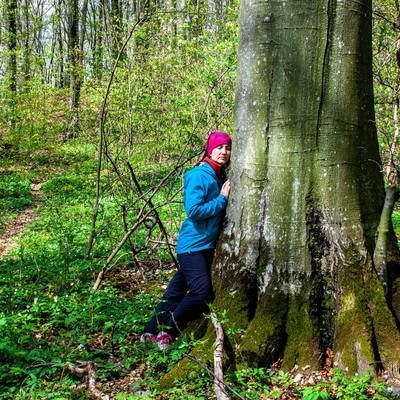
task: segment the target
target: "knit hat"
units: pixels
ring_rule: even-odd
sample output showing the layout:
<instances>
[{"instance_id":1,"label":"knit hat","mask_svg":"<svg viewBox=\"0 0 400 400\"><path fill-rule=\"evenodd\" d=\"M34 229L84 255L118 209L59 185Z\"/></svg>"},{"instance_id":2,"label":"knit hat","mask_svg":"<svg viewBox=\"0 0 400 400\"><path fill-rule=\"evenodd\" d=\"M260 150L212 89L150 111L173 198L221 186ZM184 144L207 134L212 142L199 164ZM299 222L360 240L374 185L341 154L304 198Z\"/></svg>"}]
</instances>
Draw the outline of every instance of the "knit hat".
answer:
<instances>
[{"instance_id":1,"label":"knit hat","mask_svg":"<svg viewBox=\"0 0 400 400\"><path fill-rule=\"evenodd\" d=\"M231 146L232 141L230 137L227 133L218 131L214 131L216 132L211 132L206 143L206 149L207 155L210 155L215 148L221 145L227 145Z\"/></svg>"}]
</instances>

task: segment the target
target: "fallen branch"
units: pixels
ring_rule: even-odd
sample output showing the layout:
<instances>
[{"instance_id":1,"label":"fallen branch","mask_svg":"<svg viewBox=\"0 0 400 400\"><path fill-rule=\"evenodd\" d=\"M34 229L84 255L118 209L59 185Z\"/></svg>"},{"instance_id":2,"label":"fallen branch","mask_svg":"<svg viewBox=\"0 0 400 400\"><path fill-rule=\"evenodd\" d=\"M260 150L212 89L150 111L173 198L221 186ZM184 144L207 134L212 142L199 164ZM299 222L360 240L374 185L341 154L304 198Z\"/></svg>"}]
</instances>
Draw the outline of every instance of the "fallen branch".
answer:
<instances>
[{"instance_id":1,"label":"fallen branch","mask_svg":"<svg viewBox=\"0 0 400 400\"><path fill-rule=\"evenodd\" d=\"M214 351L214 383L216 396L218 400L230 400L225 391L223 377L223 366L222 368L223 349L224 335L222 327L215 313L211 313L211 318L216 334L216 341Z\"/></svg>"},{"instance_id":2,"label":"fallen branch","mask_svg":"<svg viewBox=\"0 0 400 400\"><path fill-rule=\"evenodd\" d=\"M100 391L96 386L95 372L94 368L94 364L91 360L87 362L82 362L82 365L85 365L85 367L81 368L68 364L68 369L73 372L78 374L85 375L85 373L88 377L88 387L93 396L98 399L103 400L110 400L109 396Z\"/></svg>"}]
</instances>

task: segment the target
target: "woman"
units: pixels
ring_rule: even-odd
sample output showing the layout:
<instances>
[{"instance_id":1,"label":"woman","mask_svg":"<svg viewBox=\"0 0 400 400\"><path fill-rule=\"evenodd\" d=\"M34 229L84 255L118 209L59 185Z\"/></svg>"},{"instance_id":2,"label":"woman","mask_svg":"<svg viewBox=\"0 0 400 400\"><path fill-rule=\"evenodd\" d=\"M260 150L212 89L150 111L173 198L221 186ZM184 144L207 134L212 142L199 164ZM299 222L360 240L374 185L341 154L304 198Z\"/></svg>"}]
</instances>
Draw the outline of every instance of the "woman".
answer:
<instances>
[{"instance_id":1,"label":"woman","mask_svg":"<svg viewBox=\"0 0 400 400\"><path fill-rule=\"evenodd\" d=\"M213 300L213 295L210 270L224 214L230 192L230 182L226 179L225 167L229 163L231 152L231 139L229 135L223 132L213 132L209 135L206 145L206 149L201 161L197 163L195 168L187 172L184 177L184 202L187 218L183 223L177 240L177 255L180 267L171 280L158 306L155 314L145 327L145 332L141 337L141 341L148 339L155 341L162 350L170 344L186 326L189 321L202 315L207 309L207 303Z\"/></svg>"}]
</instances>

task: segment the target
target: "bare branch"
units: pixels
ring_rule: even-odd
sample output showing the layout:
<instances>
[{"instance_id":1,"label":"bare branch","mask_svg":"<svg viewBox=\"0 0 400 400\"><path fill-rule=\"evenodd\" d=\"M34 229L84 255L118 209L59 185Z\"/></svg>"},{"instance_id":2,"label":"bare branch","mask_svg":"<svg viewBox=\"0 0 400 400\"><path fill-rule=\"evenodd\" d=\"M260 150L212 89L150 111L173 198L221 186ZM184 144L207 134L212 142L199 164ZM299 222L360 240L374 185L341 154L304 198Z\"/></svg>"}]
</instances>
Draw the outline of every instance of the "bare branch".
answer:
<instances>
[{"instance_id":1,"label":"bare branch","mask_svg":"<svg viewBox=\"0 0 400 400\"><path fill-rule=\"evenodd\" d=\"M209 375L210 376L214 377L214 379L216 379L216 375L204 364L200 361L197 357L186 354L187 358L193 361L206 371ZM223 385L238 398L241 400L245 400L245 398L243 397L228 385L224 382L222 380L221 384Z\"/></svg>"},{"instance_id":2,"label":"bare branch","mask_svg":"<svg viewBox=\"0 0 400 400\"><path fill-rule=\"evenodd\" d=\"M158 224L163 235L167 243L168 251L173 262L177 265L177 261L174 255L174 253L168 241L168 234L163 223L162 222L160 217L157 211L154 207L151 198L147 200L150 207L154 208L154 213L156 220L157 224ZM128 161L127 163L128 167L131 174L132 179L140 195L143 196L143 192L141 187L137 179L133 169L130 163Z\"/></svg>"}]
</instances>

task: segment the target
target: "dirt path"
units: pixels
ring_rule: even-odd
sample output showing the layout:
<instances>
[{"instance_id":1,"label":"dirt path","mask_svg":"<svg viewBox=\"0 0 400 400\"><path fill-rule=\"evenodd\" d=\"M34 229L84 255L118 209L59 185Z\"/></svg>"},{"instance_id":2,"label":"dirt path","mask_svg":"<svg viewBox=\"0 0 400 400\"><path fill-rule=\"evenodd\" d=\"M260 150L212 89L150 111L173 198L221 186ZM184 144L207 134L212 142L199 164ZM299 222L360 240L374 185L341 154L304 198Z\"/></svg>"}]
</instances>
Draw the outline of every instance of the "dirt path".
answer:
<instances>
[{"instance_id":1,"label":"dirt path","mask_svg":"<svg viewBox=\"0 0 400 400\"><path fill-rule=\"evenodd\" d=\"M32 200L34 201L34 205L31 206L22 211L19 216L12 221L6 225L6 229L4 233L0 235L0 259L9 254L10 250L16 247L17 243L15 240L16 236L25 228L25 226L36 219L35 211L39 204L41 196L40 189L41 185L41 181L36 181L31 185L32 195Z\"/></svg>"}]
</instances>

